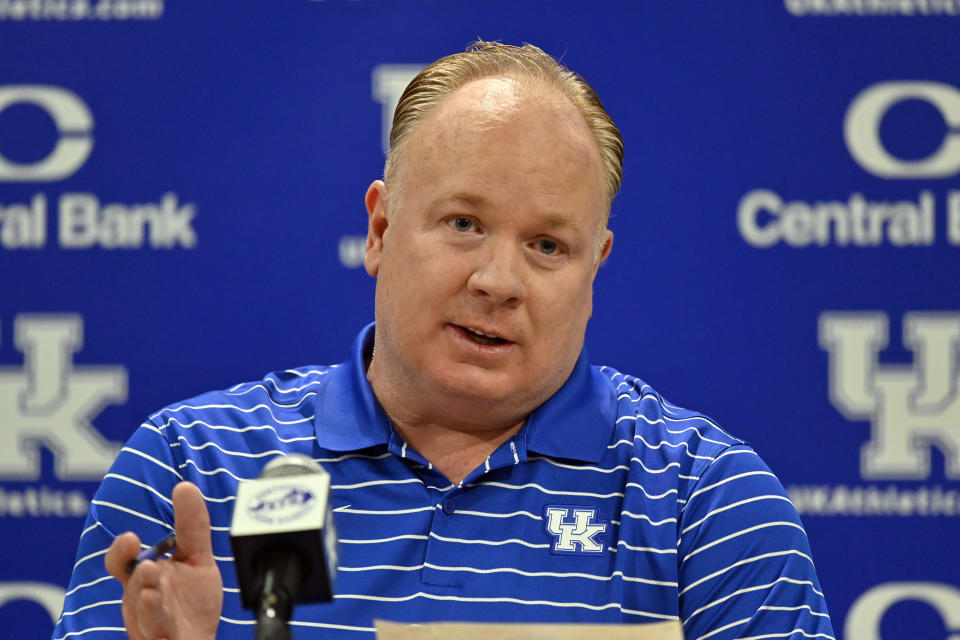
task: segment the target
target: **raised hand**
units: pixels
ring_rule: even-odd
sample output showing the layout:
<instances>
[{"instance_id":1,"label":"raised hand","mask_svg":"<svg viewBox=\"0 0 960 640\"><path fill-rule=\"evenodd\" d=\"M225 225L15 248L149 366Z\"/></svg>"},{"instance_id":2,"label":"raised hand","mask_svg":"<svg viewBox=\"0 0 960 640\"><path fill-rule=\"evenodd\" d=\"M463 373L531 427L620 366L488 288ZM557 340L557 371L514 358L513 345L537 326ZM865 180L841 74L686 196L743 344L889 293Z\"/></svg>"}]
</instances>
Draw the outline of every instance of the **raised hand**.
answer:
<instances>
[{"instance_id":1,"label":"raised hand","mask_svg":"<svg viewBox=\"0 0 960 640\"><path fill-rule=\"evenodd\" d=\"M141 550L141 540L130 531L116 538L105 556L105 565L108 572L124 585L122 612L129 637L133 640L209 640L215 637L222 605L222 580L212 552L209 514L199 489L189 482L181 482L173 489L173 501L177 547L172 558L141 562L132 573L127 573L127 566Z\"/></svg>"}]
</instances>

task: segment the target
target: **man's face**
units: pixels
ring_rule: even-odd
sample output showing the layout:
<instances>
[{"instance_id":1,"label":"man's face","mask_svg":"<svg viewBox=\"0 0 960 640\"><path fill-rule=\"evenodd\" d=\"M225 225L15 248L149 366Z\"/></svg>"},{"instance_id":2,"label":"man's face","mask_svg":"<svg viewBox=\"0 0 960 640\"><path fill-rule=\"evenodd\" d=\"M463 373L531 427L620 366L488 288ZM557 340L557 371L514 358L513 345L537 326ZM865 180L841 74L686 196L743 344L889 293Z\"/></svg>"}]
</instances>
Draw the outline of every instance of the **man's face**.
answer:
<instances>
[{"instance_id":1,"label":"man's face","mask_svg":"<svg viewBox=\"0 0 960 640\"><path fill-rule=\"evenodd\" d=\"M472 82L443 99L412 132L403 149L398 184L389 192L378 180L366 195L370 221L365 268L377 278L375 351L369 374L378 394L389 392L406 403L404 410L420 418L454 417L467 426L508 426L498 423L521 419L555 392L569 376L582 347L585 328L592 311L592 284L598 265L608 254L613 234L602 230L603 250L597 255L598 235L606 203L599 151L580 113L560 94L499 77ZM386 198L394 198L388 218Z\"/></svg>"}]
</instances>

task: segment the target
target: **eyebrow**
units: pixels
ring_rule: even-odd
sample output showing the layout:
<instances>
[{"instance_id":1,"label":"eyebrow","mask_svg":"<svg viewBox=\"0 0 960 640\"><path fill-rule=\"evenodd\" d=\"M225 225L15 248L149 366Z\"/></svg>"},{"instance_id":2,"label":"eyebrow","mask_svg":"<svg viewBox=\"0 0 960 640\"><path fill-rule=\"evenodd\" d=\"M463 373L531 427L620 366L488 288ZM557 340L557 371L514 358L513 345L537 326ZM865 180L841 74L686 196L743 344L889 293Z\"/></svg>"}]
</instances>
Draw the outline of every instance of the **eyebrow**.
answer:
<instances>
[{"instance_id":1,"label":"eyebrow","mask_svg":"<svg viewBox=\"0 0 960 640\"><path fill-rule=\"evenodd\" d=\"M547 225L556 228L568 228L575 231L579 230L579 226L576 222L566 215L555 213L544 215L543 220Z\"/></svg>"},{"instance_id":2,"label":"eyebrow","mask_svg":"<svg viewBox=\"0 0 960 640\"><path fill-rule=\"evenodd\" d=\"M476 207L488 202L485 197L467 192L458 192L448 196L444 197L439 200L439 202L447 202L451 201L456 202L461 202L468 205Z\"/></svg>"}]
</instances>

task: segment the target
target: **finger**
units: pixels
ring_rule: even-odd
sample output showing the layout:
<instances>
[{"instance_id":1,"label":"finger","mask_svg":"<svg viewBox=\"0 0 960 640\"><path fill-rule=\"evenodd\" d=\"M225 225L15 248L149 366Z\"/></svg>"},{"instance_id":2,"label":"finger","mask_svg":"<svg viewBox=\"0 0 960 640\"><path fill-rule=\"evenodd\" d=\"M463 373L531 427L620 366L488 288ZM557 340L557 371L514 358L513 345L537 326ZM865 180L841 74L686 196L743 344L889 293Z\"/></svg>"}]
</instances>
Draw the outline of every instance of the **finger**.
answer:
<instances>
[{"instance_id":1,"label":"finger","mask_svg":"<svg viewBox=\"0 0 960 640\"><path fill-rule=\"evenodd\" d=\"M136 620L138 633L145 639L161 638L167 636L167 615L163 608L163 603L161 593L158 589L143 589L137 601L137 613Z\"/></svg>"},{"instance_id":2,"label":"finger","mask_svg":"<svg viewBox=\"0 0 960 640\"><path fill-rule=\"evenodd\" d=\"M125 590L122 602L122 614L125 628L126 628L129 640L145 640L141 632L137 615L137 609L134 598L128 596L129 591Z\"/></svg>"},{"instance_id":3,"label":"finger","mask_svg":"<svg viewBox=\"0 0 960 640\"><path fill-rule=\"evenodd\" d=\"M105 569L125 586L130 576L126 569L130 561L136 558L141 549L141 544L137 535L131 532L126 532L115 538L104 558Z\"/></svg>"},{"instance_id":4,"label":"finger","mask_svg":"<svg viewBox=\"0 0 960 640\"><path fill-rule=\"evenodd\" d=\"M141 615L141 596L145 587L144 583L146 578L148 583L156 578L150 574L157 568L151 560L140 563L132 574L127 575L124 568L125 582L122 601L122 612L124 621L130 640L149 640L153 637L144 633L144 629L140 623Z\"/></svg>"},{"instance_id":5,"label":"finger","mask_svg":"<svg viewBox=\"0 0 960 640\"><path fill-rule=\"evenodd\" d=\"M194 565L214 563L211 539L210 518L202 495L196 486L188 482L180 482L173 490L173 500L177 546L174 559L187 562Z\"/></svg>"},{"instance_id":6,"label":"finger","mask_svg":"<svg viewBox=\"0 0 960 640\"><path fill-rule=\"evenodd\" d=\"M172 625L169 613L166 609L161 588L161 571L157 563L147 560L140 564L130 582L130 592L132 596L132 607L135 611L135 626L140 636L149 639L165 637L169 636Z\"/></svg>"}]
</instances>

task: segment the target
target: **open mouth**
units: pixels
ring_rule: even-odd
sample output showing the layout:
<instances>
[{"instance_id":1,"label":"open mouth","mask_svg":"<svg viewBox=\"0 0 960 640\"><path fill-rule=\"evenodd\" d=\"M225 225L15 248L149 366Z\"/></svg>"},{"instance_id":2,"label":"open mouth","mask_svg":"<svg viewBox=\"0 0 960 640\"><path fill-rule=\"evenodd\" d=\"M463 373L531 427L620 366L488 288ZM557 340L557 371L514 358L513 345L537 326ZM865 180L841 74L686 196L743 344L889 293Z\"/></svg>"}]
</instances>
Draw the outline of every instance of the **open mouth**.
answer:
<instances>
[{"instance_id":1,"label":"open mouth","mask_svg":"<svg viewBox=\"0 0 960 640\"><path fill-rule=\"evenodd\" d=\"M458 325L454 325L465 335L470 339L478 344L485 345L498 345L507 344L509 341L494 335L489 335L473 329Z\"/></svg>"}]
</instances>

